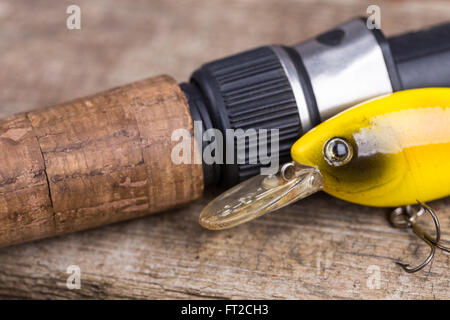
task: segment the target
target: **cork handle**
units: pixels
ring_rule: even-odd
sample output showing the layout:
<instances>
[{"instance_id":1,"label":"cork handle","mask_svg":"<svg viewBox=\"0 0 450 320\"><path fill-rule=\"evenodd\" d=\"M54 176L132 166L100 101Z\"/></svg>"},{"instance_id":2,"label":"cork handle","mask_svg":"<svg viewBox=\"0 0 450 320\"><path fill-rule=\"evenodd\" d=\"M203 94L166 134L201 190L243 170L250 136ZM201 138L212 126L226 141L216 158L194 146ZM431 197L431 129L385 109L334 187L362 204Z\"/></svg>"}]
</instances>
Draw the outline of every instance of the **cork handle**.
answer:
<instances>
[{"instance_id":1,"label":"cork handle","mask_svg":"<svg viewBox=\"0 0 450 320\"><path fill-rule=\"evenodd\" d=\"M172 147L179 142L171 141L172 130L183 128L193 132L193 125L185 98L176 82L167 75L153 78L59 105L30 112L14 115L0 120L0 246L13 244L94 227L169 209L188 203L200 197L203 190L202 167L198 164L174 164L171 159ZM191 137L191 145L194 149L195 139Z\"/></svg>"}]
</instances>

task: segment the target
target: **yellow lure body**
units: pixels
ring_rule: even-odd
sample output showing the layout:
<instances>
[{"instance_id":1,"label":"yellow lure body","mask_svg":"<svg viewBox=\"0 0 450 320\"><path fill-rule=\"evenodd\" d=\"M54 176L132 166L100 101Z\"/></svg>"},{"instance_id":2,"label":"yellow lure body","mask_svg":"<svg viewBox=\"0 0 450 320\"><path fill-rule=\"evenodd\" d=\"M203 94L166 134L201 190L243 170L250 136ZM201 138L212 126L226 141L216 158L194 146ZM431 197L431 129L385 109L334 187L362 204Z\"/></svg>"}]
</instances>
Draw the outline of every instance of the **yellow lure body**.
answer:
<instances>
[{"instance_id":1,"label":"yellow lure body","mask_svg":"<svg viewBox=\"0 0 450 320\"><path fill-rule=\"evenodd\" d=\"M369 101L347 110L324 122L301 137L291 148L292 159L299 163L317 168L323 176L324 183L323 190L331 195L344 200L362 205L391 207L429 201L450 195L450 88L426 88L402 91ZM351 160L345 164L334 167L324 156L324 145L331 139L336 137L343 139L349 144L353 152Z\"/></svg>"}]
</instances>

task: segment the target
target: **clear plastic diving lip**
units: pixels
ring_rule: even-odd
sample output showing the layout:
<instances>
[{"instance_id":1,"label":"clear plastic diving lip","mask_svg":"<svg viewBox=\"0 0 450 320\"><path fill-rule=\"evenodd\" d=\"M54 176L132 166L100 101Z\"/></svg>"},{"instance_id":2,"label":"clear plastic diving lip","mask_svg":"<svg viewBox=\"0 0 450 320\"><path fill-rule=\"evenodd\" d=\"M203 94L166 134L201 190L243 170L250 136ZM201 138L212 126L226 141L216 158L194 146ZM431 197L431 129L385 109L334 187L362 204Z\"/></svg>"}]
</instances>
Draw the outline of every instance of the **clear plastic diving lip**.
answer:
<instances>
[{"instance_id":1,"label":"clear plastic diving lip","mask_svg":"<svg viewBox=\"0 0 450 320\"><path fill-rule=\"evenodd\" d=\"M204 227L208 229L215 230L230 228L246 222L258 217L266 213L274 211L298 200L306 197L323 189L323 179L318 169L292 161L283 165L276 175L259 175L249 179L228 190L210 202L202 211L199 218L199 223Z\"/></svg>"}]
</instances>

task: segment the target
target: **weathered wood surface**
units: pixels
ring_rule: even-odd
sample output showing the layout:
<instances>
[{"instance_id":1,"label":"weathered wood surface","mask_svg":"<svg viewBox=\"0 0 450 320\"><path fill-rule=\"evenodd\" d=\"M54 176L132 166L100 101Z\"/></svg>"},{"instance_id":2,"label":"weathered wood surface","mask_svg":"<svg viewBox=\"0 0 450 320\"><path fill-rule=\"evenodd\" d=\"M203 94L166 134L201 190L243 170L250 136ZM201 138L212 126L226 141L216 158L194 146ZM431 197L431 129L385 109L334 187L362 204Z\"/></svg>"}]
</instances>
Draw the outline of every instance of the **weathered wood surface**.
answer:
<instances>
[{"instance_id":1,"label":"weathered wood surface","mask_svg":"<svg viewBox=\"0 0 450 320\"><path fill-rule=\"evenodd\" d=\"M7 298L337 298L433 298L450 299L450 256L439 252L434 263L423 272L411 275L405 273L393 263L398 257L414 262L426 255L427 246L407 231L392 229L386 219L386 210L356 206L321 194L239 227L219 232L203 230L197 223L198 212L217 191L189 207L114 225L31 243L0 249L0 297ZM161 73L173 74L181 82L203 62L256 46L269 43L293 44L350 18L364 13L370 1L350 0L346 1L316 0L291 1L261 0L235 1L77 1L82 10L82 30L72 31L65 29L66 7L74 1L25 1L9 0L0 2L0 112L2 116L60 102ZM378 1L382 14L382 26L387 35L450 20L450 1L408 1ZM439 214L445 238L450 238L450 198L431 203ZM77 264L81 270L81 290L69 290L66 286L66 268ZM378 267L380 272L379 289L370 285L377 283L372 276Z\"/></svg>"}]
</instances>

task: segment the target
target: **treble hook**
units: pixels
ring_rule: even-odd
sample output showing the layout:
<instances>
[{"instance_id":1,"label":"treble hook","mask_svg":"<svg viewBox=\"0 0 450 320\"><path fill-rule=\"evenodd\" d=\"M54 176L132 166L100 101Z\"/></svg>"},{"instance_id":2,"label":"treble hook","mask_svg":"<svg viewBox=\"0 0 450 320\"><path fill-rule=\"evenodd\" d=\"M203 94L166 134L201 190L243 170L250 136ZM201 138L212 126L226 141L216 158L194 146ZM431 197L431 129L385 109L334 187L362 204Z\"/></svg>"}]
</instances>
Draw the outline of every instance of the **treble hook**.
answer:
<instances>
[{"instance_id":1,"label":"treble hook","mask_svg":"<svg viewBox=\"0 0 450 320\"><path fill-rule=\"evenodd\" d=\"M390 223L396 228L412 228L413 232L421 239L430 246L431 251L425 261L416 267L411 267L407 264L397 262L406 272L411 273L419 271L429 264L434 258L436 247L446 252L450 253L450 248L445 247L440 243L441 233L440 224L436 214L429 206L418 201L419 208L416 212L411 205L404 207L399 207L392 211L390 215ZM428 212L431 216L435 225L436 235L434 239L426 232L418 226L417 219L425 213Z\"/></svg>"}]
</instances>

